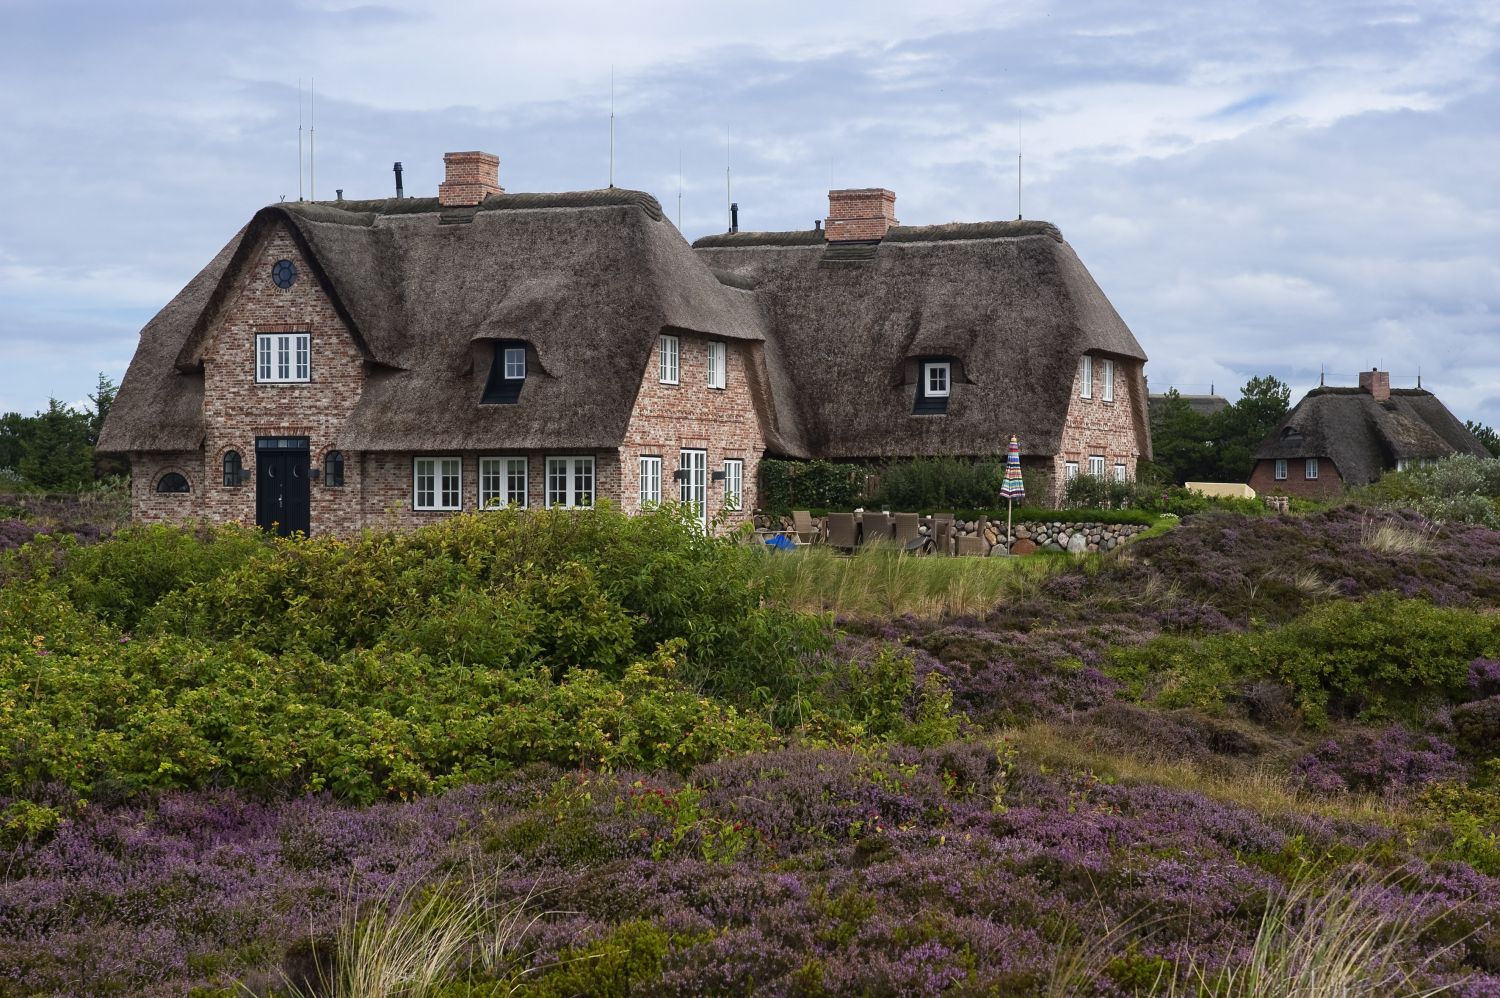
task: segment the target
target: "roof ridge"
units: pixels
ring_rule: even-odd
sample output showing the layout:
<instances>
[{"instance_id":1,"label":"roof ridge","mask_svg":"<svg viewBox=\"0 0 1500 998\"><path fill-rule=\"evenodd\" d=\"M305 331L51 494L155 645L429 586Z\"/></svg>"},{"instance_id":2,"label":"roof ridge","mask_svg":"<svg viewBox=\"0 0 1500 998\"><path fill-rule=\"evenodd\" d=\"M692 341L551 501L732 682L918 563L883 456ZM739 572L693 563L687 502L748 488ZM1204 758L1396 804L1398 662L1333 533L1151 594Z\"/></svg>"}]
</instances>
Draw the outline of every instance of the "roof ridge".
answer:
<instances>
[{"instance_id":1,"label":"roof ridge","mask_svg":"<svg viewBox=\"0 0 1500 998\"><path fill-rule=\"evenodd\" d=\"M650 193L624 188L604 188L595 190L554 192L511 192L490 195L472 209L475 213L505 210L634 206L643 209L653 220L661 221L664 217L659 201ZM370 225L379 217L421 214L439 214L453 207L442 205L437 197L393 198L331 201L278 202L268 206L283 209L311 220L335 223Z\"/></svg>"}]
</instances>

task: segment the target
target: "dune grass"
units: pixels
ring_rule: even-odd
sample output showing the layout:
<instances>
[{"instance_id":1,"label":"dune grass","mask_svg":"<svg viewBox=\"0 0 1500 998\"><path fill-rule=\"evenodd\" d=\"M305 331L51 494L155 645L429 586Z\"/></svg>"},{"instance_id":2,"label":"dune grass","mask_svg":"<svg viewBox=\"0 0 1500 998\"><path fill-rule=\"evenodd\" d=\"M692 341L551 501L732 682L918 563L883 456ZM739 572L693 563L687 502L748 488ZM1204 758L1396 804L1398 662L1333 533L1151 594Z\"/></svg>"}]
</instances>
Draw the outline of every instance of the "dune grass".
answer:
<instances>
[{"instance_id":1,"label":"dune grass","mask_svg":"<svg viewBox=\"0 0 1500 998\"><path fill-rule=\"evenodd\" d=\"M1075 556L1035 555L1023 558L914 556L892 545L871 544L847 556L821 545L769 555L761 561L781 600L794 611L866 616L912 616L924 618L983 614L1015 596L1036 591L1041 583L1070 563Z\"/></svg>"}]
</instances>

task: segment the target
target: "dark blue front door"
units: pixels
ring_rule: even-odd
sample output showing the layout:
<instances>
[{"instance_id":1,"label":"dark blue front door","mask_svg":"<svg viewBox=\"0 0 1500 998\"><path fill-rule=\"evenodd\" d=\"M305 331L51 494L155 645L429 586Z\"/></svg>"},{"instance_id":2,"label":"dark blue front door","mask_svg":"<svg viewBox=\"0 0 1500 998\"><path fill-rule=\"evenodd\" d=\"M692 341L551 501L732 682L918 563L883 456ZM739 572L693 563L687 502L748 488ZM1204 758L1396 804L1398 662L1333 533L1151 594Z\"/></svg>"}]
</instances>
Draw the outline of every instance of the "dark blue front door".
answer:
<instances>
[{"instance_id":1,"label":"dark blue front door","mask_svg":"<svg viewBox=\"0 0 1500 998\"><path fill-rule=\"evenodd\" d=\"M282 437L278 438L258 438L256 443L257 525L285 536L295 532L308 533L310 525L310 458L307 437Z\"/></svg>"}]
</instances>

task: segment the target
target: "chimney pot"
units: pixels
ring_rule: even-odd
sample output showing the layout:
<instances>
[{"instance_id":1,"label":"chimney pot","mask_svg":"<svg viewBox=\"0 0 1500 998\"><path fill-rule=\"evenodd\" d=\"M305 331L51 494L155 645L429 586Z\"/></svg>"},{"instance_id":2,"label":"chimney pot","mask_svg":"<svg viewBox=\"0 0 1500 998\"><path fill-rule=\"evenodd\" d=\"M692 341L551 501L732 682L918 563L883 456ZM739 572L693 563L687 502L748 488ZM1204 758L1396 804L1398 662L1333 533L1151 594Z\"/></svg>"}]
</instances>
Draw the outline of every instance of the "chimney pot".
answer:
<instances>
[{"instance_id":1,"label":"chimney pot","mask_svg":"<svg viewBox=\"0 0 1500 998\"><path fill-rule=\"evenodd\" d=\"M878 241L884 237L889 228L899 223L894 214L895 193L882 188L832 190L829 191L829 214L826 225L826 237L829 242L854 241Z\"/></svg>"},{"instance_id":2,"label":"chimney pot","mask_svg":"<svg viewBox=\"0 0 1500 998\"><path fill-rule=\"evenodd\" d=\"M498 182L498 156L480 151L444 153L445 179L440 185L438 195L442 207L478 206L488 195L504 193Z\"/></svg>"},{"instance_id":3,"label":"chimney pot","mask_svg":"<svg viewBox=\"0 0 1500 998\"><path fill-rule=\"evenodd\" d=\"M1390 373L1373 369L1367 372L1360 372L1359 387L1368 393L1376 402L1384 402L1390 398Z\"/></svg>"}]
</instances>

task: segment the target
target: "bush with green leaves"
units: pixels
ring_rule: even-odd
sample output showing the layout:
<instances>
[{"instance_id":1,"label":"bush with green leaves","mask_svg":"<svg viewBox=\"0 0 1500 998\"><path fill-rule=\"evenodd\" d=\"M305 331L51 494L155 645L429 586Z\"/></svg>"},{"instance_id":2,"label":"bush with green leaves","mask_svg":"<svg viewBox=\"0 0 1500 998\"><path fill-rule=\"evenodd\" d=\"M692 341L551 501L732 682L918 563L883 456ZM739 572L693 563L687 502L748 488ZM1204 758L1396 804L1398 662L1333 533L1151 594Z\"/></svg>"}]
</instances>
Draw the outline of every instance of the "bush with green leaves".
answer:
<instances>
[{"instance_id":1,"label":"bush with green leaves","mask_svg":"<svg viewBox=\"0 0 1500 998\"><path fill-rule=\"evenodd\" d=\"M1472 523L1500 529L1500 459L1460 455L1385 475L1372 485L1356 493L1356 501L1394 508L1411 508L1436 521Z\"/></svg>"},{"instance_id":2,"label":"bush with green leaves","mask_svg":"<svg viewBox=\"0 0 1500 998\"><path fill-rule=\"evenodd\" d=\"M794 509L851 509L865 490L867 470L859 465L834 463L820 460L800 461L765 459L758 464L760 485L759 500L762 509L775 515L785 515Z\"/></svg>"},{"instance_id":3,"label":"bush with green leaves","mask_svg":"<svg viewBox=\"0 0 1500 998\"><path fill-rule=\"evenodd\" d=\"M1337 601L1320 606L1281 627L1197 638L1167 635L1139 646L1116 649L1110 657L1112 673L1131 682L1138 694L1170 707L1217 708L1248 683L1269 677L1290 689L1307 723L1320 727L1331 717L1415 717L1434 703L1464 699L1471 661L1500 654L1500 617L1468 609L1436 607L1427 602L1383 594L1364 601Z\"/></svg>"}]
</instances>

